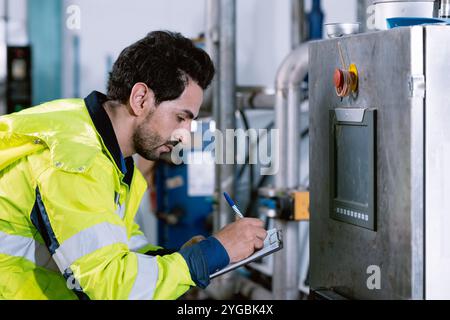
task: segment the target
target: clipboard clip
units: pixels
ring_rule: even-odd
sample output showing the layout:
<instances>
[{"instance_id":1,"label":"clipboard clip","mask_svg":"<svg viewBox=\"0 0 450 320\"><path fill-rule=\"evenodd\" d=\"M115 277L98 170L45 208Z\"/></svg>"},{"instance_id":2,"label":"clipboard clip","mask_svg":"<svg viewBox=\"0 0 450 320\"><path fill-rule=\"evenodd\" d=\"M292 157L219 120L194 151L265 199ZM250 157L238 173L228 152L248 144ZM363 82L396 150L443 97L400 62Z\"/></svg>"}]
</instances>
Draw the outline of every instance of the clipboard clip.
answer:
<instances>
[{"instance_id":1,"label":"clipboard clip","mask_svg":"<svg viewBox=\"0 0 450 320\"><path fill-rule=\"evenodd\" d=\"M270 235L268 241L269 239L269 245L272 245L278 242L281 246L283 242L282 237L282 230L277 230L277 232Z\"/></svg>"},{"instance_id":2,"label":"clipboard clip","mask_svg":"<svg viewBox=\"0 0 450 320\"><path fill-rule=\"evenodd\" d=\"M273 234L270 240L270 244L273 244L277 242L278 241L281 249L283 247L283 243L282 230L280 229L281 230L277 230L276 234ZM276 235L276 239L272 239L274 235Z\"/></svg>"}]
</instances>

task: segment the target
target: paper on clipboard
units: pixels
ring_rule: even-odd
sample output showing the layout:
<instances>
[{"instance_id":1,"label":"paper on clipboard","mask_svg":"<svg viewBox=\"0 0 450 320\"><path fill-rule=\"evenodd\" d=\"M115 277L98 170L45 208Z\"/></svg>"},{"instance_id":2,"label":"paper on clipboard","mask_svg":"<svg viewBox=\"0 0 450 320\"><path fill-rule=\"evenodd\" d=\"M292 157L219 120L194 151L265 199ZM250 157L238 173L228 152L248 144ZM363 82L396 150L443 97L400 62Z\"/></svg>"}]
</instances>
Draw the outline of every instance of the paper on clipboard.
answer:
<instances>
[{"instance_id":1,"label":"paper on clipboard","mask_svg":"<svg viewBox=\"0 0 450 320\"><path fill-rule=\"evenodd\" d=\"M271 254L283 248L283 246L281 230L272 229L267 232L266 240L265 238L264 243L264 247L256 252L252 255L247 258L235 263L231 264L224 268L210 275L210 279L212 279L223 274L242 266Z\"/></svg>"}]
</instances>

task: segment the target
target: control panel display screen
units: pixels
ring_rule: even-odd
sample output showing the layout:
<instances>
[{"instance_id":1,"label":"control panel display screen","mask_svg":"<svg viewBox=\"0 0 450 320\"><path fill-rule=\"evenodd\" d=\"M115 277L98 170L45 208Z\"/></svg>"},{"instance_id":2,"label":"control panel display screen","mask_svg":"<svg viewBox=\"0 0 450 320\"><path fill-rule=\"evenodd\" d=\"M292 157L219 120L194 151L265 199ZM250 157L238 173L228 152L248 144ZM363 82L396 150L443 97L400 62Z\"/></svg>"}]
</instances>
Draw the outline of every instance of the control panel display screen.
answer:
<instances>
[{"instance_id":1,"label":"control panel display screen","mask_svg":"<svg viewBox=\"0 0 450 320\"><path fill-rule=\"evenodd\" d=\"M336 138L335 142L336 150L336 197L338 200L351 202L366 206L368 205L369 197L369 147L366 140L361 137L367 137L368 133L368 126L336 125Z\"/></svg>"},{"instance_id":2,"label":"control panel display screen","mask_svg":"<svg viewBox=\"0 0 450 320\"><path fill-rule=\"evenodd\" d=\"M336 220L376 231L376 109L337 109L330 111L330 217Z\"/></svg>"}]
</instances>

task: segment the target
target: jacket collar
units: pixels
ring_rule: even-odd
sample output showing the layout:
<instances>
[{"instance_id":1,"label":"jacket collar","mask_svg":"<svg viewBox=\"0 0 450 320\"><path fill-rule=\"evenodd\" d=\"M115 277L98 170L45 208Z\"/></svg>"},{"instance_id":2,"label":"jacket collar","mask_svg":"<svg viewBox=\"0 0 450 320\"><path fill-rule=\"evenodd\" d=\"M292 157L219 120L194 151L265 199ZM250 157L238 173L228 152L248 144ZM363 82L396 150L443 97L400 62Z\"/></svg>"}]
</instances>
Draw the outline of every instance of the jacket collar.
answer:
<instances>
[{"instance_id":1,"label":"jacket collar","mask_svg":"<svg viewBox=\"0 0 450 320\"><path fill-rule=\"evenodd\" d=\"M130 184L134 168L134 162L132 156L124 159L116 136L110 119L103 106L103 104L107 101L107 97L104 94L94 91L84 99L88 112L97 131L100 135L106 148L107 148L117 166L125 176L123 181L129 185Z\"/></svg>"}]
</instances>

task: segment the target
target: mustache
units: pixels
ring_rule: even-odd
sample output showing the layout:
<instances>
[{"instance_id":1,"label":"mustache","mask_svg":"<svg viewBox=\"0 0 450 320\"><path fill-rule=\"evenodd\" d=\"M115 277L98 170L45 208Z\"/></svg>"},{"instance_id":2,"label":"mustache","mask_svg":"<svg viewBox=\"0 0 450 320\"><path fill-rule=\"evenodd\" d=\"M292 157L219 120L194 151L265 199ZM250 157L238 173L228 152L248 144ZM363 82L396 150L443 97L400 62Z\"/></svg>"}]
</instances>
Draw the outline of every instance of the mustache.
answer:
<instances>
[{"instance_id":1,"label":"mustache","mask_svg":"<svg viewBox=\"0 0 450 320\"><path fill-rule=\"evenodd\" d=\"M181 142L177 140L170 140L156 147L155 149L160 147L164 145L175 147L176 146Z\"/></svg>"}]
</instances>

